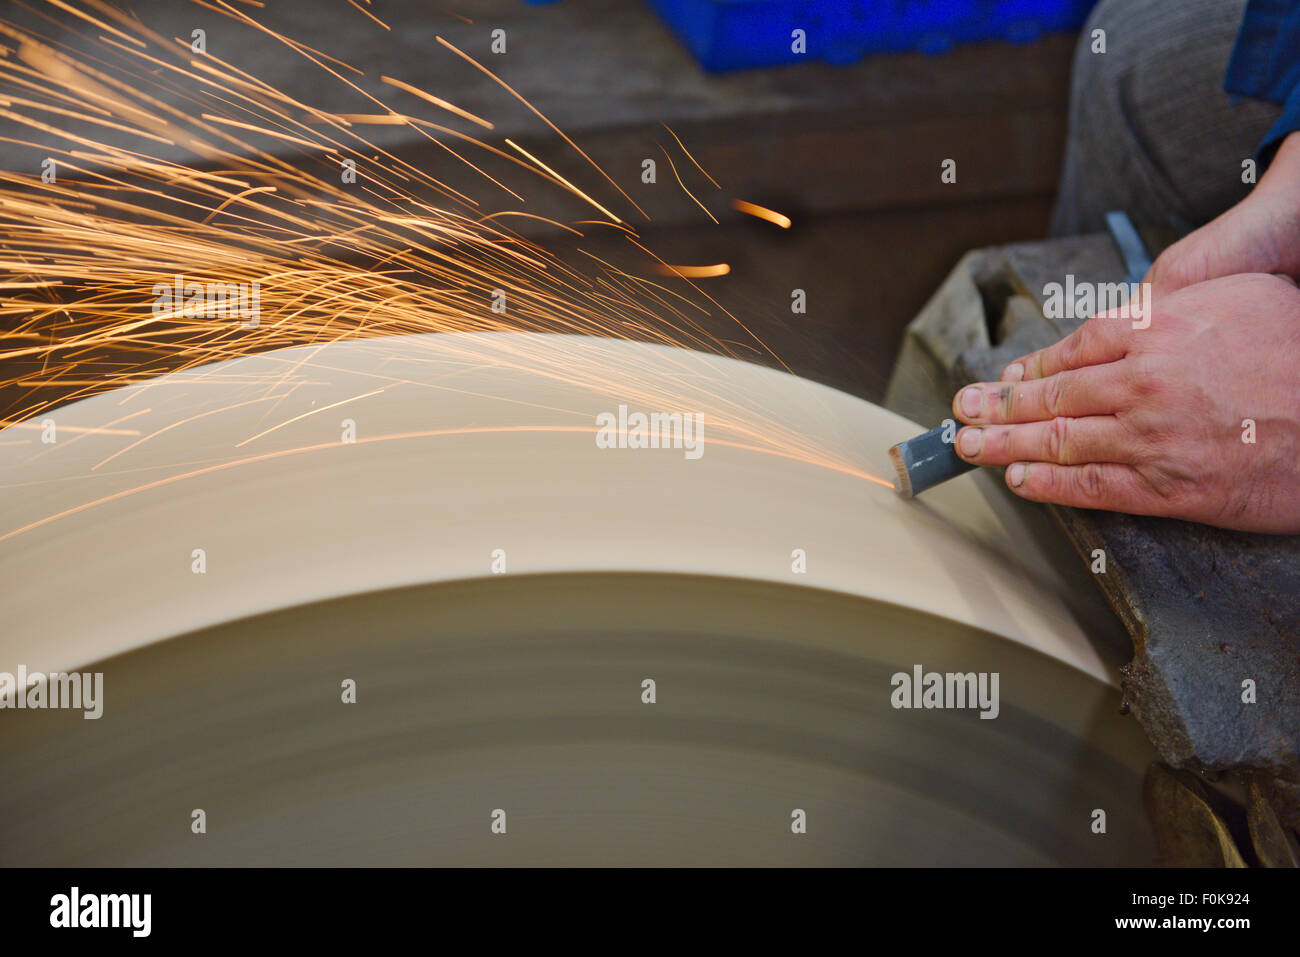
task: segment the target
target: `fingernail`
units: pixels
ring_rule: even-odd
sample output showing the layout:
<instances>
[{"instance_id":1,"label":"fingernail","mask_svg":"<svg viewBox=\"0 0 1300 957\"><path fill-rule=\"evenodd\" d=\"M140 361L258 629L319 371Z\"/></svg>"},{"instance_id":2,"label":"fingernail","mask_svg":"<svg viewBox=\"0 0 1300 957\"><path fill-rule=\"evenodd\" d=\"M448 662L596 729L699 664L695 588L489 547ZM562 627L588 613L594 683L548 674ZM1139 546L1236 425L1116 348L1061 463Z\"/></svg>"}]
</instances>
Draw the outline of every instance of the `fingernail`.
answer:
<instances>
[{"instance_id":1,"label":"fingernail","mask_svg":"<svg viewBox=\"0 0 1300 957\"><path fill-rule=\"evenodd\" d=\"M974 428L967 428L958 433L958 450L964 457L972 457L978 455L982 446L982 429Z\"/></svg>"},{"instance_id":2,"label":"fingernail","mask_svg":"<svg viewBox=\"0 0 1300 957\"><path fill-rule=\"evenodd\" d=\"M960 406L964 415L968 417L976 417L983 408L983 391L975 387L968 387L962 391L960 398Z\"/></svg>"},{"instance_id":3,"label":"fingernail","mask_svg":"<svg viewBox=\"0 0 1300 957\"><path fill-rule=\"evenodd\" d=\"M1013 363L1004 369L999 381L1015 382L1022 381L1024 377L1025 371L1023 364L1019 363Z\"/></svg>"},{"instance_id":4,"label":"fingernail","mask_svg":"<svg viewBox=\"0 0 1300 957\"><path fill-rule=\"evenodd\" d=\"M1012 487L1018 487L1023 484L1027 473L1027 466L1020 463L1014 463L1008 469L1007 474L1009 482Z\"/></svg>"}]
</instances>

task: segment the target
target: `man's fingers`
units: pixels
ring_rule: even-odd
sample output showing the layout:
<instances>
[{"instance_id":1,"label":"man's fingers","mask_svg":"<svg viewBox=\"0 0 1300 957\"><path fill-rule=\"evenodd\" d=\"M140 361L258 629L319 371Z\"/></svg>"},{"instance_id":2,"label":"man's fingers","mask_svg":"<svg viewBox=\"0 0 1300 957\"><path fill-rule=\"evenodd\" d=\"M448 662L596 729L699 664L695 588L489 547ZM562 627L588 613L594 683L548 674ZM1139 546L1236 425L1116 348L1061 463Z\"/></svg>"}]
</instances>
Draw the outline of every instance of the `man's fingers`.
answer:
<instances>
[{"instance_id":1,"label":"man's fingers","mask_svg":"<svg viewBox=\"0 0 1300 957\"><path fill-rule=\"evenodd\" d=\"M1006 382L1045 378L1063 371L1112 362L1122 358L1127 354L1131 321L1103 314L1087 321L1072 333L1053 345L1025 356L1008 365L1001 374L1000 380Z\"/></svg>"},{"instance_id":2,"label":"man's fingers","mask_svg":"<svg viewBox=\"0 0 1300 957\"><path fill-rule=\"evenodd\" d=\"M998 425L961 429L956 436L956 450L962 459L981 466L995 466L1027 461L1072 465L1093 462L1126 462L1130 456L1124 428L1114 416L1092 416L1079 418L1058 417L1047 421L1016 425Z\"/></svg>"},{"instance_id":3,"label":"man's fingers","mask_svg":"<svg viewBox=\"0 0 1300 957\"><path fill-rule=\"evenodd\" d=\"M1044 421L1060 416L1075 417L1113 414L1121 408L1128 397L1129 383L1116 363L1103 366L1064 371L1044 379L1032 379L1018 382L980 383L965 387L954 397L953 412L965 424L980 425Z\"/></svg>"},{"instance_id":4,"label":"man's fingers","mask_svg":"<svg viewBox=\"0 0 1300 957\"><path fill-rule=\"evenodd\" d=\"M1103 463L1069 466L1037 462L1030 463L1020 462L1011 465L1006 472L1006 483L1014 493L1029 500L1075 507L1121 511L1136 514L1161 514L1164 503L1137 470L1127 464Z\"/></svg>"}]
</instances>

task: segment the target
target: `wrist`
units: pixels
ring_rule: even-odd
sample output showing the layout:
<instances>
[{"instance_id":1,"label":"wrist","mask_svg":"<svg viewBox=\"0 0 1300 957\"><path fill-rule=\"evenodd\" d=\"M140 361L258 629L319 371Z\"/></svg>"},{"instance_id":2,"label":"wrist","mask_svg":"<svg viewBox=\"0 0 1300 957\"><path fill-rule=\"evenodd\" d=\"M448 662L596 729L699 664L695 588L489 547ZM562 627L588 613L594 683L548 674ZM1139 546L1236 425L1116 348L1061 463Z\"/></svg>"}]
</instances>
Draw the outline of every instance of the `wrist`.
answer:
<instances>
[{"instance_id":1,"label":"wrist","mask_svg":"<svg viewBox=\"0 0 1300 957\"><path fill-rule=\"evenodd\" d=\"M1257 207L1260 214L1273 225L1265 239L1273 244L1279 272L1300 280L1300 130L1290 134L1282 141L1268 169L1246 201Z\"/></svg>"}]
</instances>

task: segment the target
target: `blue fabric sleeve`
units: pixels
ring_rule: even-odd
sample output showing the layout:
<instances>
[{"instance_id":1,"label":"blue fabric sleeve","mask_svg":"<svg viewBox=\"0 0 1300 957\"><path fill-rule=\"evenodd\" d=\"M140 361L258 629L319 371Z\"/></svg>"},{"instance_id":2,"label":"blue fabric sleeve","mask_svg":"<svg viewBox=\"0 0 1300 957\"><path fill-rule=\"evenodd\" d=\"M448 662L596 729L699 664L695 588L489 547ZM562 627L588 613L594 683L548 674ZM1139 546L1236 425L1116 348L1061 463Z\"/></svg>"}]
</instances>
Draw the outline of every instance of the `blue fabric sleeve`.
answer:
<instances>
[{"instance_id":1,"label":"blue fabric sleeve","mask_svg":"<svg viewBox=\"0 0 1300 957\"><path fill-rule=\"evenodd\" d=\"M1283 139L1300 128L1300 0L1248 0L1241 28L1229 64L1224 88L1229 93L1277 103L1283 106L1282 116L1266 135L1257 152L1261 163L1267 163Z\"/></svg>"}]
</instances>

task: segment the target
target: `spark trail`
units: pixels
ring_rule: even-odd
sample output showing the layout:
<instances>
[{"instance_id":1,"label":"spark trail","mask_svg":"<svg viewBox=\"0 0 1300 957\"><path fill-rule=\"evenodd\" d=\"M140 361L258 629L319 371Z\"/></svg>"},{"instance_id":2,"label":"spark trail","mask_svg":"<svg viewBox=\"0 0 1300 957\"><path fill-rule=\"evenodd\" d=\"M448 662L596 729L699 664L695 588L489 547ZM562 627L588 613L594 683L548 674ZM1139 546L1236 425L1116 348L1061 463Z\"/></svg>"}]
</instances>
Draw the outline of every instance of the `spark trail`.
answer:
<instances>
[{"instance_id":1,"label":"spark trail","mask_svg":"<svg viewBox=\"0 0 1300 957\"><path fill-rule=\"evenodd\" d=\"M43 161L27 170L0 170L0 393L9 397L0 426L7 439L56 406L111 389L146 386L161 373L190 370L199 388L212 362L289 347L426 332L523 331L632 339L782 364L748 328L689 279L725 275L726 266L670 267L646 248L628 217L643 212L605 171L522 96L465 53L439 37L447 69L474 70L526 107L556 136L554 151L571 150L601 177L589 187L561 175L548 160L495 133L494 122L400 78L383 75L375 86L393 105L363 87L360 70L261 24L252 6L194 0L195 5L273 39L327 83L341 84L366 105L365 112L334 113L290 95L217 55L156 32L132 14L101 0L47 0L41 13L58 27L47 35L0 20L0 140ZM702 397L713 428L728 432L735 443L849 471L863 467L853 454L821 448L779 426L770 412L719 388ZM591 256L571 264L511 227L538 219L582 238L590 229L618 229L663 283ZM480 189L456 188L441 169L423 168L391 153L366 131L401 125L436 144L449 169L473 171ZM562 381L609 386L599 370L519 354L518 368ZM213 290L256 290L256 321L239 322L204 310ZM576 217L566 222L526 211L520 180L569 197ZM673 383L647 371L644 380L617 382L633 401L669 408L678 400ZM309 361L265 385L269 417L312 369ZM353 4L359 29L387 30L374 14ZM251 441L294 419L270 417ZM746 211L780 222L779 214L746 204ZM690 164L717 186L669 129ZM162 288L184 293L160 307Z\"/></svg>"}]
</instances>

